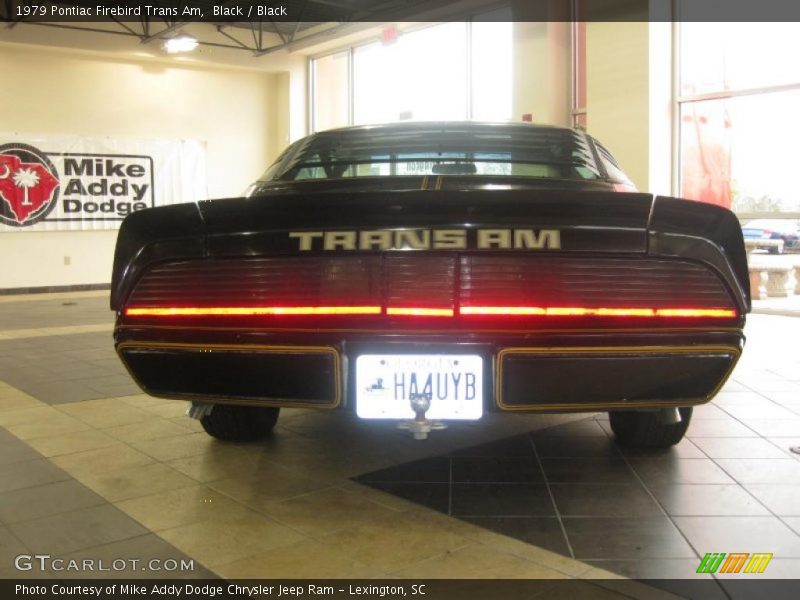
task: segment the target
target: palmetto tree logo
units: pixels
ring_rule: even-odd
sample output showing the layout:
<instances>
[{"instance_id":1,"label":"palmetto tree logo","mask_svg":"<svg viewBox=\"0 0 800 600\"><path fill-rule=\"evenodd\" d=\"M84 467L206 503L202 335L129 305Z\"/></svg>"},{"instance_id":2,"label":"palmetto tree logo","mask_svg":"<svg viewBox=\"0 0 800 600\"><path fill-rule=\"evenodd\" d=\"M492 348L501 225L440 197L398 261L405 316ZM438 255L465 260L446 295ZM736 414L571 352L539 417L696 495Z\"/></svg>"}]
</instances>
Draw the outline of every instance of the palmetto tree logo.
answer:
<instances>
[{"instance_id":1,"label":"palmetto tree logo","mask_svg":"<svg viewBox=\"0 0 800 600\"><path fill-rule=\"evenodd\" d=\"M30 169L21 169L16 172L13 178L15 185L24 189L24 198L21 206L31 206L32 204L29 197L29 188L34 187L38 184L40 179L37 173Z\"/></svg>"},{"instance_id":2,"label":"palmetto tree logo","mask_svg":"<svg viewBox=\"0 0 800 600\"><path fill-rule=\"evenodd\" d=\"M54 208L57 200L59 188L59 176L54 166L44 153L32 146L21 144L7 144L0 146L0 223L17 227L30 226L44 219Z\"/></svg>"}]
</instances>

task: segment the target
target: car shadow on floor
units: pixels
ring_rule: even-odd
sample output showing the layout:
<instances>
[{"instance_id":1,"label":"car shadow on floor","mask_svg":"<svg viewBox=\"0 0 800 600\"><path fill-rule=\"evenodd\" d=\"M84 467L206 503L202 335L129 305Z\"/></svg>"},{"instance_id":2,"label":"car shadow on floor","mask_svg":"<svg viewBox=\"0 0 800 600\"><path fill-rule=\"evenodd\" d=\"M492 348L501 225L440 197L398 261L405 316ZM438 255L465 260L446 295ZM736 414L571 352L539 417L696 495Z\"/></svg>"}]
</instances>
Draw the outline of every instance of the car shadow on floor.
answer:
<instances>
[{"instance_id":1,"label":"car shadow on floor","mask_svg":"<svg viewBox=\"0 0 800 600\"><path fill-rule=\"evenodd\" d=\"M695 573L705 552L761 551L766 547L777 556L800 557L800 536L788 527L688 438L669 450L648 451L625 448L614 442L606 418L597 416L366 473L353 479L361 484L390 493L461 520L630 578L662 581L660 586L673 590L677 579L711 579L710 575ZM796 568L800 560L793 559L787 567Z\"/></svg>"}]
</instances>

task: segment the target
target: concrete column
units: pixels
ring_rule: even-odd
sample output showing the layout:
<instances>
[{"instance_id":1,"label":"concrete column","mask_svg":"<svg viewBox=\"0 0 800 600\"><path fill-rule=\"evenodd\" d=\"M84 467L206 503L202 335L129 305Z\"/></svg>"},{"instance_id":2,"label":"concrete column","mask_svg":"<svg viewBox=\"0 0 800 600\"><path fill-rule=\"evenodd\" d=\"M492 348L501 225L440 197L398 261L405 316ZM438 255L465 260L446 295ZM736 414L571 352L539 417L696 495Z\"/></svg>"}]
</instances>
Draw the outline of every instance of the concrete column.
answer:
<instances>
[{"instance_id":1,"label":"concrete column","mask_svg":"<svg viewBox=\"0 0 800 600\"><path fill-rule=\"evenodd\" d=\"M290 93L291 85L291 72L279 72L274 77L275 82L274 86L273 121L274 125L273 136L273 154L272 159L276 158L291 142L291 97ZM307 108L307 103L303 102L298 110L303 110Z\"/></svg>"},{"instance_id":2,"label":"concrete column","mask_svg":"<svg viewBox=\"0 0 800 600\"><path fill-rule=\"evenodd\" d=\"M524 113L533 114L533 122L537 123L570 126L571 69L570 32L571 23L566 22L514 22L513 69L513 120L519 121Z\"/></svg>"},{"instance_id":3,"label":"concrete column","mask_svg":"<svg viewBox=\"0 0 800 600\"><path fill-rule=\"evenodd\" d=\"M629 22L601 22L587 23L587 109L588 131L609 149L640 190L669 195L671 189L671 150L672 146L671 121L671 23L641 21Z\"/></svg>"},{"instance_id":4,"label":"concrete column","mask_svg":"<svg viewBox=\"0 0 800 600\"><path fill-rule=\"evenodd\" d=\"M529 0L512 0L512 13L514 21L513 64L513 105L512 120L519 121L524 113L532 114L535 124L571 125L571 29L569 3L562 0L548 0L533 2Z\"/></svg>"}]
</instances>

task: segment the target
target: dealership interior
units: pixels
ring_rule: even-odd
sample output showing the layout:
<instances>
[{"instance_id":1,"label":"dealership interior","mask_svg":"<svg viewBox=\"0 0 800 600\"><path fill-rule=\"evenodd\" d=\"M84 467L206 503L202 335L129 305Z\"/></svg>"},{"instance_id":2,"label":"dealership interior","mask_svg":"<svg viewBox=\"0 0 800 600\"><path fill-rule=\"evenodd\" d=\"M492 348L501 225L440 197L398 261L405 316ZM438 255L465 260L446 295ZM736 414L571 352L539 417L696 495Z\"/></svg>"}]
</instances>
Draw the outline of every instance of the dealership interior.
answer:
<instances>
[{"instance_id":1,"label":"dealership interior","mask_svg":"<svg viewBox=\"0 0 800 600\"><path fill-rule=\"evenodd\" d=\"M293 0L282 3L304 15L296 21L194 22L156 18L37 22L22 17L0 25L0 160L39 161L24 177L0 183L23 200L0 218L0 579L113 577L258 579L263 578L461 578L613 581L635 578L668 589L678 580L712 580L707 598L736 598L735 579L800 579L800 195L796 173L796 140L800 138L800 61L800 24L793 22L685 22L644 17L582 20L557 12L561 2L541 3L556 12L532 11L528 0L399 1ZM109 294L116 241L122 218L147 206L239 197L295 141L324 130L402 121L529 121L584 130L610 150L638 190L732 209L744 229L752 300L741 358L715 398L695 408L686 437L667 450L624 447L616 441L607 413L486 413L477 421L454 421L420 441L392 421L365 421L351 411L284 408L271 436L252 443L223 442L206 434L184 400L156 398L141 390L115 352ZM714 573L698 568L708 553L770 553L772 558L762 573ZM131 559L159 565L142 569L132 563L102 571L70 570L59 563L19 559L38 555L77 561ZM38 185L58 171L59 198L53 211L39 209Z\"/></svg>"}]
</instances>

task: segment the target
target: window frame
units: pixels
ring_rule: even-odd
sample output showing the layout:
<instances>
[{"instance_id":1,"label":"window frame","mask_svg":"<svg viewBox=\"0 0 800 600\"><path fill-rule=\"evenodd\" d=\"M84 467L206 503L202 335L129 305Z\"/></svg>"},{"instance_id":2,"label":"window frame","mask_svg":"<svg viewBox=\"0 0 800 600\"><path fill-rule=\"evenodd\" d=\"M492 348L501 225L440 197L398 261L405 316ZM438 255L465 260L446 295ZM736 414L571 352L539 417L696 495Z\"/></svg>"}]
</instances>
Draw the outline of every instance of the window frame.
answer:
<instances>
[{"instance_id":1,"label":"window frame","mask_svg":"<svg viewBox=\"0 0 800 600\"><path fill-rule=\"evenodd\" d=\"M586 105L580 106L579 96L581 88L586 95L587 76L586 37L587 37L586 22L581 20L585 13L585 7L584 0L572 0L570 8L572 16L570 27L570 50L571 54L570 67L570 118L572 127L587 130L588 118ZM583 51L583 57L581 58L581 47ZM581 59L583 64L581 69Z\"/></svg>"}]
</instances>

